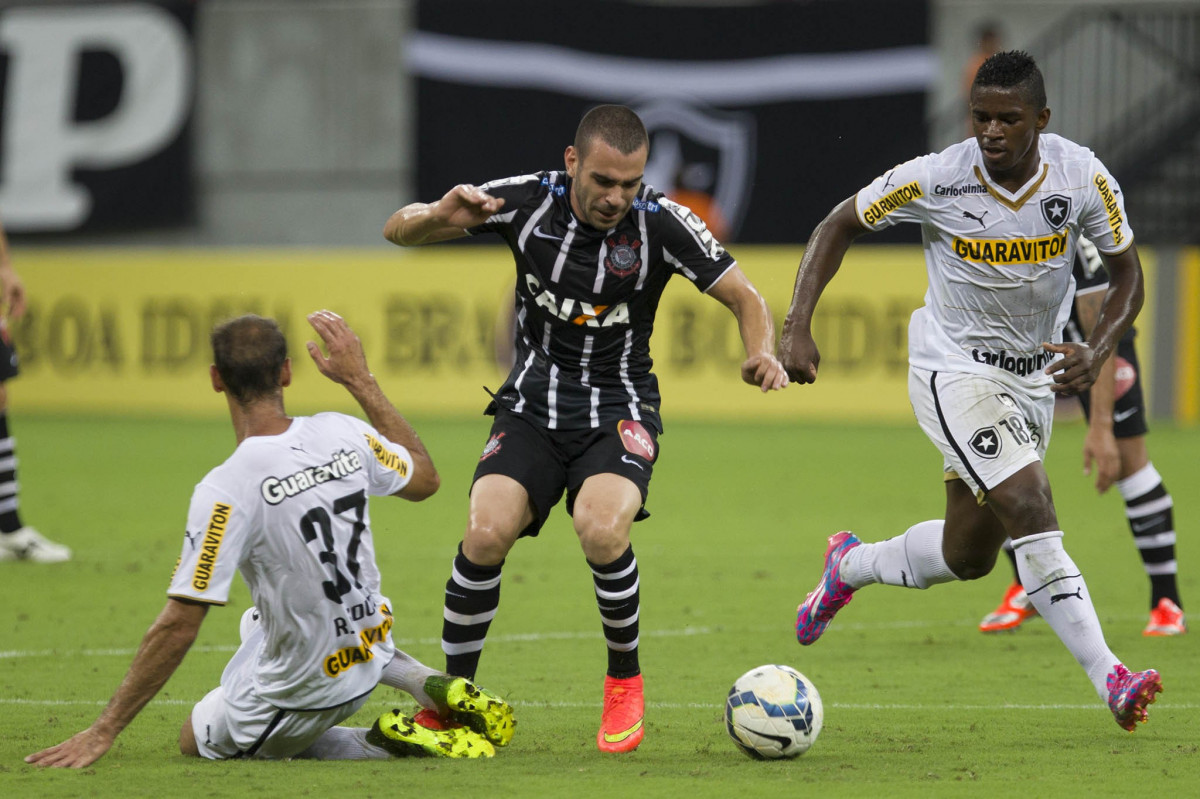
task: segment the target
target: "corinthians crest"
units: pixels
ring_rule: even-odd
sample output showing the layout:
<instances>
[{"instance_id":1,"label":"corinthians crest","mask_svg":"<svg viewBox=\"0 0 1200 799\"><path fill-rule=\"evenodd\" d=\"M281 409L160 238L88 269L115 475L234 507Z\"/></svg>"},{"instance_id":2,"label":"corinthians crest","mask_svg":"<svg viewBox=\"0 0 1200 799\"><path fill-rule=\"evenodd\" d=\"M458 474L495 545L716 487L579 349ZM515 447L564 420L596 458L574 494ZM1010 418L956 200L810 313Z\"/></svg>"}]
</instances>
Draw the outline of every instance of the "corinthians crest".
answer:
<instances>
[{"instance_id":1,"label":"corinthians crest","mask_svg":"<svg viewBox=\"0 0 1200 799\"><path fill-rule=\"evenodd\" d=\"M604 263L607 271L618 277L625 277L637 271L641 265L639 250L643 242L637 239L630 240L626 234L621 235L608 238L605 243L607 252L604 258Z\"/></svg>"}]
</instances>

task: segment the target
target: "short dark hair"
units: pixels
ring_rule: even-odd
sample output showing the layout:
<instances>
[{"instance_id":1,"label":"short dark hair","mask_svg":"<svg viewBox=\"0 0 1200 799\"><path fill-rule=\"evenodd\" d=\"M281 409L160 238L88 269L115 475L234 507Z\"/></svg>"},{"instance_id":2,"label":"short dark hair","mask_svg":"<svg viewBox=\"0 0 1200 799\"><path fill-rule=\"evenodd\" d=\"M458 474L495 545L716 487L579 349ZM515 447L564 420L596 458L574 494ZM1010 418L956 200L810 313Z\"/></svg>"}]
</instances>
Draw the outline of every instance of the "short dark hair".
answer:
<instances>
[{"instance_id":1,"label":"short dark hair","mask_svg":"<svg viewBox=\"0 0 1200 799\"><path fill-rule=\"evenodd\" d=\"M986 59L977 72L971 87L989 87L1014 88L1018 90L1025 101L1034 106L1039 110L1046 107L1047 100L1043 76L1034 59L1024 51L1015 50L996 53Z\"/></svg>"},{"instance_id":2,"label":"short dark hair","mask_svg":"<svg viewBox=\"0 0 1200 799\"><path fill-rule=\"evenodd\" d=\"M212 331L211 338L215 365L227 392L240 403L245 404L273 394L281 389L281 373L287 357L287 341L275 320L249 314L219 323Z\"/></svg>"},{"instance_id":3,"label":"short dark hair","mask_svg":"<svg viewBox=\"0 0 1200 799\"><path fill-rule=\"evenodd\" d=\"M649 141L644 125L636 113L626 106L618 105L600 105L589 110L582 118L576 132L573 144L580 157L585 156L590 143L597 138L625 155L632 153L643 147L648 147Z\"/></svg>"}]
</instances>

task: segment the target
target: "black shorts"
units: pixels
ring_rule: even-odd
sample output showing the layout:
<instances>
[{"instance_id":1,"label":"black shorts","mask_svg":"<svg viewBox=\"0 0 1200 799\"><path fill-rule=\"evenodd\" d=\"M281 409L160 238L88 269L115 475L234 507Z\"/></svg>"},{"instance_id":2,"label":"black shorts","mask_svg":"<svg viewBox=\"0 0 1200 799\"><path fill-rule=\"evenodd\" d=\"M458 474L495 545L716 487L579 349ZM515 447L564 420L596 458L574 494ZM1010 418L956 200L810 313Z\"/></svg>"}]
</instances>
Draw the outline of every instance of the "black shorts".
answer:
<instances>
[{"instance_id":1,"label":"black shorts","mask_svg":"<svg viewBox=\"0 0 1200 799\"><path fill-rule=\"evenodd\" d=\"M17 376L19 372L18 365L18 358L12 338L6 322L0 320L0 382L4 382Z\"/></svg>"},{"instance_id":2,"label":"black shorts","mask_svg":"<svg viewBox=\"0 0 1200 799\"><path fill-rule=\"evenodd\" d=\"M1125 336L1120 340L1115 354L1117 391L1114 397L1113 422L1114 437L1120 439L1142 436L1148 432L1144 402L1140 378L1140 369L1132 336ZM1090 391L1079 395L1085 415L1090 417Z\"/></svg>"},{"instance_id":3,"label":"black shorts","mask_svg":"<svg viewBox=\"0 0 1200 799\"><path fill-rule=\"evenodd\" d=\"M501 474L516 480L528 493L536 518L520 535L536 536L565 490L567 494L567 512L572 513L576 496L585 479L595 474L613 473L631 480L640 490L643 504L634 520L639 521L650 515L644 508L653 468L658 452L657 435L653 428L628 420L610 422L595 428L562 431L548 429L532 423L519 414L498 407L489 438L475 471L473 482L487 474Z\"/></svg>"}]
</instances>

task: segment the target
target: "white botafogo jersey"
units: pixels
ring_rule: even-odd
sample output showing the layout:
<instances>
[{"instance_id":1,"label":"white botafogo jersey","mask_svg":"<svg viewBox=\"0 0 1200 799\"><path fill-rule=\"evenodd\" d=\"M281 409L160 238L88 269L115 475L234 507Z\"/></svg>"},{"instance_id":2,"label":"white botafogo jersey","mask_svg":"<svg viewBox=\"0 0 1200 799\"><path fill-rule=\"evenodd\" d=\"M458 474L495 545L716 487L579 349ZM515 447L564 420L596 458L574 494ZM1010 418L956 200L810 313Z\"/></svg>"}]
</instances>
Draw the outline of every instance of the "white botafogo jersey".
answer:
<instances>
[{"instance_id":1,"label":"white botafogo jersey","mask_svg":"<svg viewBox=\"0 0 1200 799\"><path fill-rule=\"evenodd\" d=\"M1060 342L1072 298L1072 269L1078 235L1087 235L1104 254L1115 255L1131 246L1133 239L1117 182L1090 150L1054 134L1041 134L1039 140L1040 165L1033 179L1012 194L989 179L977 142L971 138L937 153L915 158L883 174L855 196L859 221L869 230L879 230L900 222L921 223L929 284L924 306L913 313L909 329L909 357L913 366L933 371L959 371L994 375L1001 369L1027 388L1045 391L1053 379L1043 371L1056 356L1042 350L1042 342Z\"/></svg>"},{"instance_id":2,"label":"white botafogo jersey","mask_svg":"<svg viewBox=\"0 0 1200 799\"><path fill-rule=\"evenodd\" d=\"M211 471L194 489L181 556L167 595L218 605L226 603L235 572L241 572L259 612L266 637L255 667L262 697L283 709L331 708L372 690L393 654L391 603L382 595L368 513L368 496L399 492L411 479L413 463L410 453L358 419L338 413L323 413L310 417L296 417L284 434L245 438L226 462Z\"/></svg>"}]
</instances>

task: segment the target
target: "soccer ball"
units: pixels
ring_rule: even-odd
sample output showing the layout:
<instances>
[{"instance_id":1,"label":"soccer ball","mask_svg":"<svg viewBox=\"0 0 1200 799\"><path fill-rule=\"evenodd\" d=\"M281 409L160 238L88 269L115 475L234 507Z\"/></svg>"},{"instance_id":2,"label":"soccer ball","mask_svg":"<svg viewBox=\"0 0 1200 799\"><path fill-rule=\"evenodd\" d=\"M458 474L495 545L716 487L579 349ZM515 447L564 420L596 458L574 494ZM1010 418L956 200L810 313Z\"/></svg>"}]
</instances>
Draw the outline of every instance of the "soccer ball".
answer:
<instances>
[{"instance_id":1,"label":"soccer ball","mask_svg":"<svg viewBox=\"0 0 1200 799\"><path fill-rule=\"evenodd\" d=\"M815 685L799 671L783 665L765 665L751 670L736 680L728 694L725 711L726 730L739 749L754 759L775 759L796 757L807 751L815 741L823 725L823 705Z\"/></svg>"}]
</instances>

